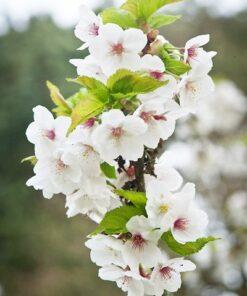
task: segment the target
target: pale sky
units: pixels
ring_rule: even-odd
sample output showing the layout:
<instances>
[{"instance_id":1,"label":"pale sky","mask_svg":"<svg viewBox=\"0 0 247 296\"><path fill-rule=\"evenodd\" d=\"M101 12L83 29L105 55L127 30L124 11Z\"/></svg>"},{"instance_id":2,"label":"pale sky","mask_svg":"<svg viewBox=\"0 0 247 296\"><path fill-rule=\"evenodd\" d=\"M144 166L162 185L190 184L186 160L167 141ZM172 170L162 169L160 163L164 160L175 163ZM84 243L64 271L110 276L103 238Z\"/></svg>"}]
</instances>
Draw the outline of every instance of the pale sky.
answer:
<instances>
[{"instance_id":1,"label":"pale sky","mask_svg":"<svg viewBox=\"0 0 247 296\"><path fill-rule=\"evenodd\" d=\"M78 8L80 4L84 3L92 7L97 7L98 4L106 4L110 0L38 0L0 0L0 33L4 33L7 29L6 16L7 16L16 29L23 29L26 25L30 17L35 15L50 14L58 25L66 27L68 26L72 26L78 21ZM194 0L204 6L208 6L215 12L225 15L230 15L241 10L242 9L247 8L247 0ZM172 6L177 7L190 6L190 0L186 0L184 4L178 4ZM115 5L119 5L125 0L115 0Z\"/></svg>"}]
</instances>

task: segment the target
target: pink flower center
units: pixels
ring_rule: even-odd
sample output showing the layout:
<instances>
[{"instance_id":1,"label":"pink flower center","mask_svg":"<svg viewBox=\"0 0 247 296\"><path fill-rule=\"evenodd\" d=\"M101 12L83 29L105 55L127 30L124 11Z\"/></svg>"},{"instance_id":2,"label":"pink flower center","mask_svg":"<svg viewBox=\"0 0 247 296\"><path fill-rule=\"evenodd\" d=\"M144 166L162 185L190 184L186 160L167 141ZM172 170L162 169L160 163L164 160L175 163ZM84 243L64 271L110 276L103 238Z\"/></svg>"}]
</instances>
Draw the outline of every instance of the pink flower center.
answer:
<instances>
[{"instance_id":1,"label":"pink flower center","mask_svg":"<svg viewBox=\"0 0 247 296\"><path fill-rule=\"evenodd\" d=\"M89 31L89 35L96 36L100 35L99 34L99 26L94 23L90 26Z\"/></svg>"},{"instance_id":2,"label":"pink flower center","mask_svg":"<svg viewBox=\"0 0 247 296\"><path fill-rule=\"evenodd\" d=\"M153 119L158 120L162 120L166 121L168 119L164 116L166 115L160 114L161 115L156 115L154 111L150 111L148 112L142 112L140 115L140 116L146 123L152 120Z\"/></svg>"},{"instance_id":3,"label":"pink flower center","mask_svg":"<svg viewBox=\"0 0 247 296\"><path fill-rule=\"evenodd\" d=\"M89 119L84 123L84 127L89 128L93 127L95 123L96 119L94 117Z\"/></svg>"},{"instance_id":4,"label":"pink flower center","mask_svg":"<svg viewBox=\"0 0 247 296\"><path fill-rule=\"evenodd\" d=\"M161 80L163 78L164 74L164 73L157 71L151 71L150 74L150 76L154 78L154 79Z\"/></svg>"},{"instance_id":5,"label":"pink flower center","mask_svg":"<svg viewBox=\"0 0 247 296\"><path fill-rule=\"evenodd\" d=\"M113 136L113 137L118 138L119 138L123 135L123 131L121 127L116 127L118 128L112 128L111 132Z\"/></svg>"},{"instance_id":6,"label":"pink flower center","mask_svg":"<svg viewBox=\"0 0 247 296\"><path fill-rule=\"evenodd\" d=\"M124 51L124 48L122 44L120 43L112 45L112 50L111 50L113 54L117 55L121 55Z\"/></svg>"},{"instance_id":7,"label":"pink flower center","mask_svg":"<svg viewBox=\"0 0 247 296\"><path fill-rule=\"evenodd\" d=\"M154 119L159 121L160 120L167 121L167 117L166 119L165 115L154 115L154 117L153 115Z\"/></svg>"},{"instance_id":8,"label":"pink flower center","mask_svg":"<svg viewBox=\"0 0 247 296\"><path fill-rule=\"evenodd\" d=\"M154 115L154 112L152 111L148 111L150 112L143 112L140 114L140 118L141 118L146 122L148 122L152 120Z\"/></svg>"},{"instance_id":9,"label":"pink flower center","mask_svg":"<svg viewBox=\"0 0 247 296\"><path fill-rule=\"evenodd\" d=\"M188 220L184 218L179 218L181 219L177 219L174 223L174 228L181 231L185 231L187 227L189 222Z\"/></svg>"},{"instance_id":10,"label":"pink flower center","mask_svg":"<svg viewBox=\"0 0 247 296\"><path fill-rule=\"evenodd\" d=\"M50 140L53 141L55 139L56 135L54 130L45 130L44 135L46 137Z\"/></svg>"},{"instance_id":11,"label":"pink flower center","mask_svg":"<svg viewBox=\"0 0 247 296\"><path fill-rule=\"evenodd\" d=\"M196 46L192 46L192 47L188 49L188 54L189 58L193 58L193 57L197 56L197 47Z\"/></svg>"},{"instance_id":12,"label":"pink flower center","mask_svg":"<svg viewBox=\"0 0 247 296\"><path fill-rule=\"evenodd\" d=\"M168 266L164 266L166 267L162 267L159 271L162 277L166 280L171 279L172 277L172 273L174 270L174 269Z\"/></svg>"},{"instance_id":13,"label":"pink flower center","mask_svg":"<svg viewBox=\"0 0 247 296\"><path fill-rule=\"evenodd\" d=\"M132 238L132 242L133 248L138 249L136 248L141 249L143 247L146 242L144 238L140 235L142 234L135 234Z\"/></svg>"}]
</instances>

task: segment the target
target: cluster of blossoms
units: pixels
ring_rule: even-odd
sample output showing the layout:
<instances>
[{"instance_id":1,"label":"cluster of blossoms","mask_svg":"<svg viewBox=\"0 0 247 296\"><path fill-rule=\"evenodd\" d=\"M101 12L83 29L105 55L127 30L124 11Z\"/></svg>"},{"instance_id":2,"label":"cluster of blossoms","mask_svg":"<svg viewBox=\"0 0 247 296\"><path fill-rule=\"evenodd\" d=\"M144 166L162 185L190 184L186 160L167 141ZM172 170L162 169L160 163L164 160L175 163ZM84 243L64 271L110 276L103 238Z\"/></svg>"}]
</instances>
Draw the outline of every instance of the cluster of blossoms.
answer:
<instances>
[{"instance_id":1,"label":"cluster of blossoms","mask_svg":"<svg viewBox=\"0 0 247 296\"><path fill-rule=\"evenodd\" d=\"M85 214L99 225L86 243L87 247L91 249L91 260L100 266L99 277L105 280L116 281L117 285L130 296L154 295L161 296L165 291L176 292L181 286L181 272L192 271L196 266L190 261L183 258L169 259L162 242L178 254L186 256L198 251L214 237L203 238L208 222L207 214L198 207L195 200L195 186L191 183L183 184L183 177L170 165L169 152L163 150L163 143L174 133L176 122L179 118L195 112L200 101L213 90L213 82L208 74L212 67L212 58L215 52L207 52L201 47L209 41L209 35L199 36L188 41L184 48L177 48L159 34L158 27L178 18L174 16L163 16L155 13L161 6L162 1L157 1L156 11L146 3L145 10L140 4L133 12L133 1L128 1L119 9L113 8L107 9L98 15L85 6L81 6L81 19L75 30L75 34L84 44L81 49L88 48L90 55L83 60L70 60L76 66L79 77L73 81L84 86L78 93L66 100L54 85L48 84L52 99L58 107L53 111L58 115L56 119L45 107L39 106L34 108L34 122L31 123L26 132L28 140L35 145L35 156L30 159L35 163L34 170L35 176L28 180L27 185L43 191L44 198L52 198L54 194L64 194L66 198L67 216L71 217L80 214Z\"/></svg>"},{"instance_id":2,"label":"cluster of blossoms","mask_svg":"<svg viewBox=\"0 0 247 296\"><path fill-rule=\"evenodd\" d=\"M201 205L207 212L209 216L211 232L223 238L220 244L215 245L210 248L205 248L192 257L197 265L197 271L191 275L187 273L184 279L187 287L193 291L193 295L228 295L239 296L245 288L245 278L247 274L246 245L246 238L245 233L247 226L246 212L247 208L246 178L247 172L246 163L247 159L246 142L246 120L247 102L246 97L233 82L224 79L217 82L215 92L201 102L196 118L188 117L183 121L179 122L176 129L175 140L167 146L171 151L169 159L172 165L191 180L197 184L199 201ZM217 107L214 102L218 102Z\"/></svg>"}]
</instances>

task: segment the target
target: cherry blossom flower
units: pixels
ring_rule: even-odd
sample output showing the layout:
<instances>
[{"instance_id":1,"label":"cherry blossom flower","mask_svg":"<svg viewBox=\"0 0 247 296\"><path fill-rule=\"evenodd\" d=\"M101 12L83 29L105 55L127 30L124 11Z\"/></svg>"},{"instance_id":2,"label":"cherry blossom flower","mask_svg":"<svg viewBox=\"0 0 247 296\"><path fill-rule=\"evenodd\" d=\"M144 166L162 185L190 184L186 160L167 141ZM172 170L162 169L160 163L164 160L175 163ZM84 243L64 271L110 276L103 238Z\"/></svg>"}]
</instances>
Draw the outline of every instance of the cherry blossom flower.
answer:
<instances>
[{"instance_id":1,"label":"cherry blossom flower","mask_svg":"<svg viewBox=\"0 0 247 296\"><path fill-rule=\"evenodd\" d=\"M117 283L118 287L122 289L123 291L129 293L126 295L131 296L144 296L144 286L142 282L138 279L135 278L135 274L127 268L125 269L115 265L109 265L102 267L99 271L99 277L104 280L113 281Z\"/></svg>"},{"instance_id":2,"label":"cherry blossom flower","mask_svg":"<svg viewBox=\"0 0 247 296\"><path fill-rule=\"evenodd\" d=\"M85 244L91 251L90 254L91 260L99 266L105 266L113 264L121 267L124 268L126 267L125 263L124 263L121 251L123 244L122 240L118 239L114 237L103 235L99 235L95 236L87 241Z\"/></svg>"},{"instance_id":3,"label":"cherry blossom flower","mask_svg":"<svg viewBox=\"0 0 247 296\"><path fill-rule=\"evenodd\" d=\"M208 224L208 217L206 213L202 210L199 209L195 206L190 206L187 210L186 212L180 208L180 213L178 210L176 214L176 218L171 229L174 238L179 242L183 244L187 242L195 241L199 238L204 236L205 234L205 230Z\"/></svg>"},{"instance_id":4,"label":"cherry blossom flower","mask_svg":"<svg viewBox=\"0 0 247 296\"><path fill-rule=\"evenodd\" d=\"M167 140L173 133L175 129L176 120L185 113L182 110L179 105L172 100L168 100L165 104L159 103L149 102L142 105L135 111L134 115L138 116L143 119L147 126L147 130L143 138L145 146L155 149L158 145L160 139Z\"/></svg>"},{"instance_id":5,"label":"cherry blossom flower","mask_svg":"<svg viewBox=\"0 0 247 296\"><path fill-rule=\"evenodd\" d=\"M183 108L187 108L190 112L195 113L197 107L198 101L206 97L211 94L214 90L214 83L211 77L207 75L200 77L201 76L188 75L183 78L180 84L180 104Z\"/></svg>"},{"instance_id":6,"label":"cherry blossom flower","mask_svg":"<svg viewBox=\"0 0 247 296\"><path fill-rule=\"evenodd\" d=\"M27 186L33 186L37 190L42 190L45 198L52 198L53 194L63 193L64 194L70 194L77 188L82 174L81 167L78 163L78 159L75 157L65 161L61 149L58 149L45 157L39 159L34 168L35 175L27 181Z\"/></svg>"},{"instance_id":7,"label":"cherry blossom flower","mask_svg":"<svg viewBox=\"0 0 247 296\"><path fill-rule=\"evenodd\" d=\"M161 236L162 232L158 230L156 230L151 226L149 221L146 217L142 216L135 216L130 219L126 225L127 230L132 234L131 239L126 242L123 247L122 252L124 260L133 272L138 272L140 263L147 268L153 268L157 263L161 254L157 243Z\"/></svg>"},{"instance_id":8,"label":"cherry blossom flower","mask_svg":"<svg viewBox=\"0 0 247 296\"><path fill-rule=\"evenodd\" d=\"M99 29L102 24L102 22L101 18L94 13L90 8L85 5L81 5L79 9L80 11L80 20L75 29L75 36L85 43L80 49L84 49L88 47L91 42L97 37L99 33Z\"/></svg>"},{"instance_id":9,"label":"cherry blossom flower","mask_svg":"<svg viewBox=\"0 0 247 296\"><path fill-rule=\"evenodd\" d=\"M147 37L141 30L137 29L129 29L124 31L122 28L117 25L113 24L107 24L99 28L99 37L91 44L89 48L90 52L97 60L107 75L111 75L117 70L121 68L132 70L136 70L139 68L141 60L139 54L145 46L147 42Z\"/></svg>"},{"instance_id":10,"label":"cherry blossom flower","mask_svg":"<svg viewBox=\"0 0 247 296\"><path fill-rule=\"evenodd\" d=\"M99 152L102 159L107 162L112 163L114 159L121 155L124 159L136 161L140 157L143 155L144 147L143 140L140 136L144 134L147 128L143 120L138 117L129 115L130 116L125 116L122 111L118 110L111 110L102 114L102 123L97 127L93 133L92 137L95 148Z\"/></svg>"},{"instance_id":11,"label":"cherry blossom flower","mask_svg":"<svg viewBox=\"0 0 247 296\"><path fill-rule=\"evenodd\" d=\"M122 205L121 203L111 190L107 187L105 179L103 177L87 178L84 176L81 180L80 185L80 189L76 191L71 194L66 196L66 207L68 208L67 215L69 218L79 214L88 215L94 222L99 223L107 212Z\"/></svg>"},{"instance_id":12,"label":"cherry blossom flower","mask_svg":"<svg viewBox=\"0 0 247 296\"><path fill-rule=\"evenodd\" d=\"M150 223L155 228L160 228L164 232L168 231L172 226L176 218L176 213L181 206L183 210L184 209L187 199L181 200L177 198L176 194L170 192L166 186L166 182L159 181L154 179L149 181L146 186L146 190L147 200L146 209Z\"/></svg>"},{"instance_id":13,"label":"cherry blossom flower","mask_svg":"<svg viewBox=\"0 0 247 296\"><path fill-rule=\"evenodd\" d=\"M71 58L70 63L77 67L77 74L80 76L86 76L94 78L104 83L107 81L107 77L104 73L102 69L94 58L90 55L83 59L72 59Z\"/></svg>"},{"instance_id":14,"label":"cherry blossom flower","mask_svg":"<svg viewBox=\"0 0 247 296\"><path fill-rule=\"evenodd\" d=\"M165 290L169 292L176 292L181 286L182 280L181 282L181 277L180 272L194 271L196 268L195 264L188 260L184 260L183 258L179 258L168 260L166 256L163 253L162 259L154 269L151 276L151 280L154 288L154 295L157 296L162 296Z\"/></svg>"},{"instance_id":15,"label":"cherry blossom flower","mask_svg":"<svg viewBox=\"0 0 247 296\"><path fill-rule=\"evenodd\" d=\"M204 45L208 43L211 36L207 35L201 35L191 39L186 43L184 53L184 58L185 62L188 62L192 68L192 71L194 75L200 76L208 74L209 72L212 68L213 64L212 59L216 54L216 52L207 52L201 47Z\"/></svg>"},{"instance_id":16,"label":"cherry blossom flower","mask_svg":"<svg viewBox=\"0 0 247 296\"><path fill-rule=\"evenodd\" d=\"M66 140L66 135L69 127L71 123L71 119L69 117L61 116L55 119L49 110L42 106L37 106L33 108L34 116L34 120L28 127L26 133L27 138L31 143L35 145L35 150L36 156L49 154L51 150L59 146L60 143Z\"/></svg>"}]
</instances>

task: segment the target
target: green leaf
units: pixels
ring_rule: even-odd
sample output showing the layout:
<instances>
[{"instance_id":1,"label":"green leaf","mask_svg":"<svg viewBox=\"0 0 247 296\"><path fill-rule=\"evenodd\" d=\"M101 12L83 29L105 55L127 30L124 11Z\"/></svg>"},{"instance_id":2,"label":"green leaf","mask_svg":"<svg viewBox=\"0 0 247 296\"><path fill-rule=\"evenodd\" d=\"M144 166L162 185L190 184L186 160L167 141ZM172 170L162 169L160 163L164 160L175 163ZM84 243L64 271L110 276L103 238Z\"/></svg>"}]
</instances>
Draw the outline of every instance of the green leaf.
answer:
<instances>
[{"instance_id":1,"label":"green leaf","mask_svg":"<svg viewBox=\"0 0 247 296\"><path fill-rule=\"evenodd\" d=\"M91 235L95 235L101 233L110 234L108 235L114 234L118 234L127 233L126 225L129 220L134 216L138 216L145 215L145 210L143 209L132 206L128 206L126 205L119 208L117 208L107 213L101 222L96 229Z\"/></svg>"},{"instance_id":2,"label":"green leaf","mask_svg":"<svg viewBox=\"0 0 247 296\"><path fill-rule=\"evenodd\" d=\"M134 16L131 12L121 9L113 7L105 10L101 13L101 16L104 24L111 23L117 24L118 25L124 29L132 28L136 28L137 26L136 20Z\"/></svg>"},{"instance_id":3,"label":"green leaf","mask_svg":"<svg viewBox=\"0 0 247 296\"><path fill-rule=\"evenodd\" d=\"M72 111L72 110L60 92L57 86L56 86L49 81L46 82L48 88L50 92L50 96L53 102L53 103L58 107L53 110L57 115L70 115Z\"/></svg>"},{"instance_id":4,"label":"green leaf","mask_svg":"<svg viewBox=\"0 0 247 296\"><path fill-rule=\"evenodd\" d=\"M67 79L68 81L77 83L87 88L87 90L103 103L107 103L109 100L109 92L106 86L100 81L94 78L86 76L80 76L75 79Z\"/></svg>"},{"instance_id":5,"label":"green leaf","mask_svg":"<svg viewBox=\"0 0 247 296\"><path fill-rule=\"evenodd\" d=\"M138 17L139 13L138 8L138 4L139 0L128 0L120 7L123 9L130 12L131 13L136 17Z\"/></svg>"},{"instance_id":6,"label":"green leaf","mask_svg":"<svg viewBox=\"0 0 247 296\"><path fill-rule=\"evenodd\" d=\"M168 83L164 81L160 81L148 76L144 76L144 75L137 72L133 72L128 70L118 70L116 73L111 76L108 80L107 85L113 95L124 96L134 96L134 95L147 93L153 91L158 88Z\"/></svg>"},{"instance_id":7,"label":"green leaf","mask_svg":"<svg viewBox=\"0 0 247 296\"><path fill-rule=\"evenodd\" d=\"M166 71L167 71L173 74L178 75L178 76L188 72L191 68L189 65L184 63L184 62L176 60L170 59L166 59L165 62Z\"/></svg>"},{"instance_id":8,"label":"green leaf","mask_svg":"<svg viewBox=\"0 0 247 296\"><path fill-rule=\"evenodd\" d=\"M91 94L87 93L88 94L84 94L84 96L75 107L72 112L71 117L72 122L68 132L70 132L78 125L93 117L98 115L104 110L105 104L101 102L101 101Z\"/></svg>"},{"instance_id":9,"label":"green leaf","mask_svg":"<svg viewBox=\"0 0 247 296\"><path fill-rule=\"evenodd\" d=\"M197 239L195 242L190 242L183 244L177 242L174 238L171 232L170 231L165 233L164 233L161 239L165 242L170 249L176 253L182 255L182 256L186 256L199 252L207 243L212 242L219 239L211 236Z\"/></svg>"},{"instance_id":10,"label":"green leaf","mask_svg":"<svg viewBox=\"0 0 247 296\"><path fill-rule=\"evenodd\" d=\"M121 189L117 189L116 191L115 189L115 193L129 201L130 201L137 207L145 207L147 200L145 193L141 192L130 191Z\"/></svg>"},{"instance_id":11,"label":"green leaf","mask_svg":"<svg viewBox=\"0 0 247 296\"><path fill-rule=\"evenodd\" d=\"M140 20L145 21L158 10L164 6L168 4L169 4L181 1L182 0L127 0L121 7L121 8L130 12L137 18Z\"/></svg>"},{"instance_id":12,"label":"green leaf","mask_svg":"<svg viewBox=\"0 0 247 296\"><path fill-rule=\"evenodd\" d=\"M37 160L36 156L30 156L28 157L27 157L21 160L21 163L29 162L30 163L33 165L36 165L37 161Z\"/></svg>"},{"instance_id":13,"label":"green leaf","mask_svg":"<svg viewBox=\"0 0 247 296\"><path fill-rule=\"evenodd\" d=\"M115 167L108 164L109 163L103 162L105 163L101 163L100 167L102 172L103 172L106 177L111 179L115 179L117 178L116 176L116 172Z\"/></svg>"},{"instance_id":14,"label":"green leaf","mask_svg":"<svg viewBox=\"0 0 247 296\"><path fill-rule=\"evenodd\" d=\"M148 19L148 24L149 24L151 28L157 29L163 26L171 24L177 20L181 18L181 16L179 15L170 15L157 14L150 16Z\"/></svg>"}]
</instances>

